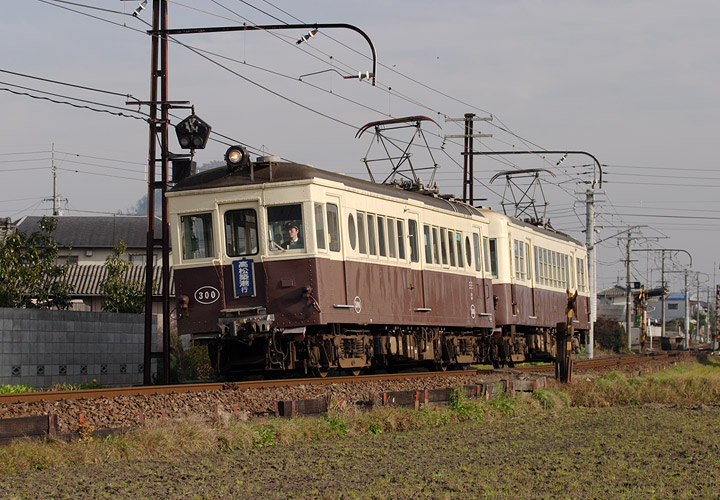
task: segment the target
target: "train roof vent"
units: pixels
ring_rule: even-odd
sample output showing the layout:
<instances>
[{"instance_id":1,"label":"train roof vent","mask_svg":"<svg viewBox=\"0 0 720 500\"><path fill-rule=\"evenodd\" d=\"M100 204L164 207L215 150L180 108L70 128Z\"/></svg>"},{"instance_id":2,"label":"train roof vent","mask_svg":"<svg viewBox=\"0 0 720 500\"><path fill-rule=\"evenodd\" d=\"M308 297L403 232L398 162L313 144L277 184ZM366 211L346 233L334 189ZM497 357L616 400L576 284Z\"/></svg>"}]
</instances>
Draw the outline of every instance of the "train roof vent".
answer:
<instances>
[{"instance_id":1,"label":"train roof vent","mask_svg":"<svg viewBox=\"0 0 720 500\"><path fill-rule=\"evenodd\" d=\"M256 163L261 164L277 163L281 161L281 157L273 155L271 156L261 156L256 158Z\"/></svg>"}]
</instances>

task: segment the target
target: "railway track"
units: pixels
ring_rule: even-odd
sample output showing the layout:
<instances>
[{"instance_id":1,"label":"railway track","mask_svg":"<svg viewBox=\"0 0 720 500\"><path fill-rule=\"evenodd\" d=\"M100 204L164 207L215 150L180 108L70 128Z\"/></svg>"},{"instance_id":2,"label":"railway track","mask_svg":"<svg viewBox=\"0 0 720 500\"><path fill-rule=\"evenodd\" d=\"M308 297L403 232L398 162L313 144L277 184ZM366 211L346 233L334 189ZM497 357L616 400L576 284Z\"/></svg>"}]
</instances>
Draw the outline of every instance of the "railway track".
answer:
<instances>
[{"instance_id":1,"label":"railway track","mask_svg":"<svg viewBox=\"0 0 720 500\"><path fill-rule=\"evenodd\" d=\"M616 369L644 362L671 358L678 354L663 352L654 354L635 354L593 359L577 360L573 362L573 370L604 369L612 368ZM550 373L554 372L554 364L546 364L544 365L530 365L515 367L514 370L525 372L544 373Z\"/></svg>"},{"instance_id":2,"label":"railway track","mask_svg":"<svg viewBox=\"0 0 720 500\"><path fill-rule=\"evenodd\" d=\"M177 394L210 391L215 391L230 387L237 390L286 387L306 385L322 385L376 381L385 381L436 377L442 375L477 375L478 369L446 372L413 372L389 374L377 374L354 376L339 376L324 378L303 378L217 383L205 383L90 389L83 390L39 392L0 395L0 404L10 404L26 402L72 400L106 398L110 399L120 396L138 396L160 394ZM653 360L665 359L677 355L673 353L660 353L652 355L638 354L588 360L574 361L574 370L580 370L610 368L619 369L626 366ZM514 367L514 371L540 373L553 373L554 364L532 365ZM487 373L493 370L479 370Z\"/></svg>"},{"instance_id":3,"label":"railway track","mask_svg":"<svg viewBox=\"0 0 720 500\"><path fill-rule=\"evenodd\" d=\"M216 383L182 384L92 389L68 391L59 391L5 394L0 394L0 404L11 404L21 402L72 400L82 399L111 398L121 396L134 396L160 394L176 394L219 390L230 387L239 390L296 386L305 385L325 385L343 383L354 383L366 381L382 381L424 378L429 378L441 375L461 375L465 373L469 376L477 374L477 370L463 370L446 372L415 372L388 374L377 374L354 376L340 376L321 378L302 378Z\"/></svg>"}]
</instances>

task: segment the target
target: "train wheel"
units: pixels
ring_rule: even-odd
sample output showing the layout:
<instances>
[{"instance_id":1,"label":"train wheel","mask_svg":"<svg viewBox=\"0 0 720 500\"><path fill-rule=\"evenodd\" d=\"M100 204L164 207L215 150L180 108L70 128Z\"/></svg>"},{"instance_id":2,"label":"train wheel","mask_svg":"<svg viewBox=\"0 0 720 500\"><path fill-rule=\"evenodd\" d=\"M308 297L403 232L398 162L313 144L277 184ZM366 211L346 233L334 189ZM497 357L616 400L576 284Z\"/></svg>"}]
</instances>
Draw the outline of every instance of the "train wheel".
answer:
<instances>
[{"instance_id":1,"label":"train wheel","mask_svg":"<svg viewBox=\"0 0 720 500\"><path fill-rule=\"evenodd\" d=\"M448 370L448 366L446 363L442 362L435 362L435 364L434 366L436 371L445 372Z\"/></svg>"},{"instance_id":2,"label":"train wheel","mask_svg":"<svg viewBox=\"0 0 720 500\"><path fill-rule=\"evenodd\" d=\"M349 371L352 375L357 377L358 376L361 374L361 369L359 368L355 368L357 369L350 369Z\"/></svg>"},{"instance_id":3,"label":"train wheel","mask_svg":"<svg viewBox=\"0 0 720 500\"><path fill-rule=\"evenodd\" d=\"M313 372L316 377L323 378L327 377L327 376L329 372L329 368L318 367L314 367L316 368L313 368Z\"/></svg>"}]
</instances>

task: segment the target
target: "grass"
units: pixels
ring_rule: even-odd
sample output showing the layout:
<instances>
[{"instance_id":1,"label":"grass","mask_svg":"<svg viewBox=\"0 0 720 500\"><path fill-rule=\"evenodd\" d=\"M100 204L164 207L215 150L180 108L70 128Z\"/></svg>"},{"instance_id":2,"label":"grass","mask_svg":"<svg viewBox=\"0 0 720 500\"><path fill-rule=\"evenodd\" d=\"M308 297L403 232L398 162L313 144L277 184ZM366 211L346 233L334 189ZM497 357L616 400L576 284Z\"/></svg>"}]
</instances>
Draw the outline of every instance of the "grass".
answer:
<instances>
[{"instance_id":1,"label":"grass","mask_svg":"<svg viewBox=\"0 0 720 500\"><path fill-rule=\"evenodd\" d=\"M243 450L271 449L296 443L328 441L346 437L376 436L405 431L414 431L455 424L524 418L541 415L551 418L559 412L567 412L569 407L588 407L629 406L655 403L688 407L703 405L717 405L720 400L720 362L710 359L697 363L682 365L645 377L629 378L618 372L613 372L593 381L581 380L570 385L538 390L530 394L523 393L516 397L501 396L489 401L468 398L460 388L453 391L448 407L412 409L386 407L367 412L335 405L321 418L271 418L247 421L228 419L218 419L210 423L196 418L144 426L123 434L102 439L86 434L82 440L70 443L52 439L42 444L32 441L23 441L0 448L0 474L78 465L125 461L158 460L215 453L220 454Z\"/></svg>"},{"instance_id":2,"label":"grass","mask_svg":"<svg viewBox=\"0 0 720 500\"><path fill-rule=\"evenodd\" d=\"M581 380L569 385L566 389L574 406L600 407L605 406L619 406L658 403L662 404L686 406L699 405L716 405L720 400L720 359L708 358L695 363L681 364L657 373L640 377L628 377L617 370L593 381Z\"/></svg>"},{"instance_id":3,"label":"grass","mask_svg":"<svg viewBox=\"0 0 720 500\"><path fill-rule=\"evenodd\" d=\"M52 385L49 389L49 391L68 391L90 389L97 389L103 387L97 383L96 379L93 379L92 382L79 384L57 383ZM15 393L23 393L34 392L41 390L29 385L12 385L0 384L0 394Z\"/></svg>"}]
</instances>

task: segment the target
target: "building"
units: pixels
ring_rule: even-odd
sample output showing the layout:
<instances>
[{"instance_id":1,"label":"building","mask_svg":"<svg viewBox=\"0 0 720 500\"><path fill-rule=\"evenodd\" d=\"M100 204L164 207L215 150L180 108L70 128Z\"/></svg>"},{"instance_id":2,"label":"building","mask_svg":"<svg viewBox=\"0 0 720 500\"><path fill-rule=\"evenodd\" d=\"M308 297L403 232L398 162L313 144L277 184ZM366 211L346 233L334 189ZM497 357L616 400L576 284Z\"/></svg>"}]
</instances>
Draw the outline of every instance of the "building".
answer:
<instances>
[{"instance_id":1,"label":"building","mask_svg":"<svg viewBox=\"0 0 720 500\"><path fill-rule=\"evenodd\" d=\"M126 254L129 261L137 265L145 265L147 234L147 217L141 216L111 215L113 216L57 216L57 229L50 235L59 245L58 263L73 265L103 264L108 256L112 255L114 247L122 240L127 246ZM27 234L39 231L40 216L25 216L16 223L17 231ZM153 255L153 265L162 264L162 253L158 248ZM155 217L155 234L161 234L161 221Z\"/></svg>"},{"instance_id":2,"label":"building","mask_svg":"<svg viewBox=\"0 0 720 500\"><path fill-rule=\"evenodd\" d=\"M121 240L127 247L125 256L132 265L125 275L127 279L145 282L145 264L147 233L147 217L141 216L111 215L113 216L57 216L57 229L50 235L59 245L58 265L68 264L67 281L73 286L72 299L72 310L87 311L101 311L103 299L99 285L104 281L107 274L104 264L108 256L112 255L115 247ZM156 285L153 297L153 312L162 315L162 251L155 249L152 258L154 281ZM25 216L16 223L17 231L28 234L39 231L41 216ZM155 217L155 234L161 234L161 220ZM174 292L171 273L171 297Z\"/></svg>"}]
</instances>

